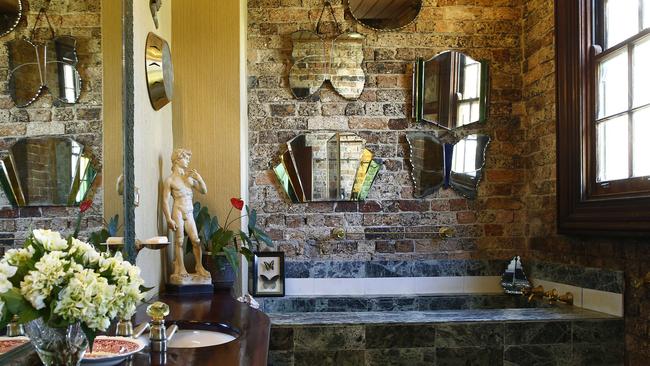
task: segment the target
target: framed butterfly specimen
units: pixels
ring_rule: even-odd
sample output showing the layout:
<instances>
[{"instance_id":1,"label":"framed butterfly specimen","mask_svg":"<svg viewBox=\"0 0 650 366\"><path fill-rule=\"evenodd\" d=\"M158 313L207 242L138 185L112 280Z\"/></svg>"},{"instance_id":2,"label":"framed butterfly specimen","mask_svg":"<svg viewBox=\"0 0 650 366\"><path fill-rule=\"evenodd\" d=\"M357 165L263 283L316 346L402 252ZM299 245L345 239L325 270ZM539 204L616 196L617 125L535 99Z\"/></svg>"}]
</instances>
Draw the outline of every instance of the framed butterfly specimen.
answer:
<instances>
[{"instance_id":1,"label":"framed butterfly specimen","mask_svg":"<svg viewBox=\"0 0 650 366\"><path fill-rule=\"evenodd\" d=\"M284 252L255 252L253 268L253 278L252 289L253 295L260 297L281 297L285 295Z\"/></svg>"}]
</instances>

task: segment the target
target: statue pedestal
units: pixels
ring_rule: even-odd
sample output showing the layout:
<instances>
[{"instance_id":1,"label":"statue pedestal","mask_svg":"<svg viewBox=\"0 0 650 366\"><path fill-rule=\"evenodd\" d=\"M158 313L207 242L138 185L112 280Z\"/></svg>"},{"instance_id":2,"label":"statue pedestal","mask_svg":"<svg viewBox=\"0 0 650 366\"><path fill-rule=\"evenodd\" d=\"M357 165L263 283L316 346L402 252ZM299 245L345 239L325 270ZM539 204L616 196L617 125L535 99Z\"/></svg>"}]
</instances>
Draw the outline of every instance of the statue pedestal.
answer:
<instances>
[{"instance_id":1,"label":"statue pedestal","mask_svg":"<svg viewBox=\"0 0 650 366\"><path fill-rule=\"evenodd\" d=\"M183 295L206 294L211 294L214 292L214 288L212 284L203 284L181 285L167 284L165 287L165 293L168 295Z\"/></svg>"}]
</instances>

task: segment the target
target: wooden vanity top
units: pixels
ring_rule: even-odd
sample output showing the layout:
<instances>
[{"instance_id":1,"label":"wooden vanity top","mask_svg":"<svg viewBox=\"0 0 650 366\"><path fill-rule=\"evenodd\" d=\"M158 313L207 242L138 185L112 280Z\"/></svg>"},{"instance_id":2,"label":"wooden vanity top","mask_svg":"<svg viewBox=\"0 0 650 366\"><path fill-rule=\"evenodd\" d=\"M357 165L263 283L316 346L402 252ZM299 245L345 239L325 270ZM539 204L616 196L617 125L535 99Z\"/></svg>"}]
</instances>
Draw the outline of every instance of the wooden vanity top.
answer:
<instances>
[{"instance_id":1,"label":"wooden vanity top","mask_svg":"<svg viewBox=\"0 0 650 366\"><path fill-rule=\"evenodd\" d=\"M254 309L233 299L229 292L216 292L213 294L199 295L168 296L161 294L156 300L162 301L170 305L170 314L166 317L167 325L175 321L195 321L226 324L240 333L238 338L234 341L218 346L188 349L170 349L163 355L149 352L148 347L128 360L118 364L123 366L160 365L205 366L266 366L270 327L270 320L263 312ZM32 348L29 352L20 354L8 361L8 365L35 366L42 365L35 352ZM145 311L146 305L140 306L135 318L134 325L150 320Z\"/></svg>"}]
</instances>

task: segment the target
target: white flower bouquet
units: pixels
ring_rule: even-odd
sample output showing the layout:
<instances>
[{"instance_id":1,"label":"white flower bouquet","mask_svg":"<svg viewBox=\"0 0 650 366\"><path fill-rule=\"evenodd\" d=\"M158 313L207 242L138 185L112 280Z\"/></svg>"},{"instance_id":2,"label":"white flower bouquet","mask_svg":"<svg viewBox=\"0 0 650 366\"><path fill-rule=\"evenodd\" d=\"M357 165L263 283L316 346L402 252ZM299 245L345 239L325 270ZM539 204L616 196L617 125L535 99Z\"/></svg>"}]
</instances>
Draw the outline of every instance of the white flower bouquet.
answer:
<instances>
[{"instance_id":1,"label":"white flower bouquet","mask_svg":"<svg viewBox=\"0 0 650 366\"><path fill-rule=\"evenodd\" d=\"M0 261L0 327L4 327L16 315L19 323L27 323L39 319L47 326L53 328L65 328L79 323L89 343L92 347L96 332L106 330L114 318L128 319L135 313L136 307L144 298L144 294L148 289L143 286L144 282L140 276L140 269L123 259L119 252L113 256L109 253L99 252L91 245L74 238L65 239L57 232L46 230L34 230L21 249L10 249Z\"/></svg>"}]
</instances>

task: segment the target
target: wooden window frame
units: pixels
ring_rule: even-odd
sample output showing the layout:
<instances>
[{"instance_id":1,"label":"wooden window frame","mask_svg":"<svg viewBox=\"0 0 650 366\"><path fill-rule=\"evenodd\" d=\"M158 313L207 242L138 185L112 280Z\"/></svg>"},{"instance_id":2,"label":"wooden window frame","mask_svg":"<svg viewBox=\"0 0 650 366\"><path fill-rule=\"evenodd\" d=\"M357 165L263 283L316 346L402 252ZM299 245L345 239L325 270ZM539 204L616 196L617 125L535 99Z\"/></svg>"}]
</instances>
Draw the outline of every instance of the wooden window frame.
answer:
<instances>
[{"instance_id":1,"label":"wooden window frame","mask_svg":"<svg viewBox=\"0 0 650 366\"><path fill-rule=\"evenodd\" d=\"M595 177L595 131L592 120L595 116L595 101L596 94L594 37L603 37L595 34L596 22L603 21L602 13L594 15L598 11L595 0L556 0L555 5L557 128L557 177L558 233L563 234L625 235L650 235L650 194L646 191L637 189L635 193L604 194L596 186L595 180L588 177Z\"/></svg>"}]
</instances>

